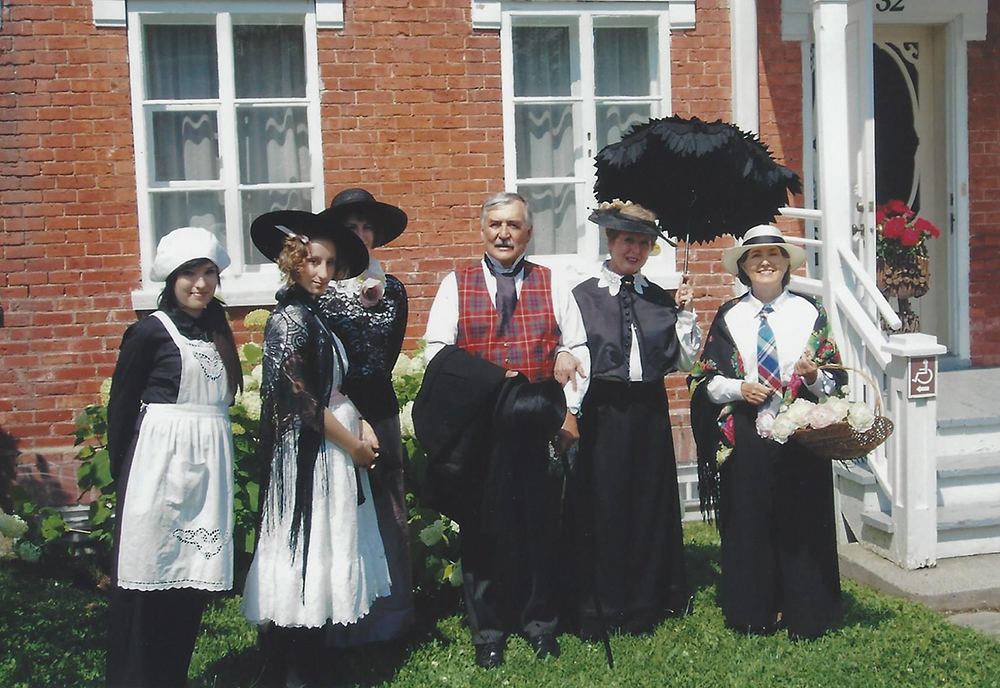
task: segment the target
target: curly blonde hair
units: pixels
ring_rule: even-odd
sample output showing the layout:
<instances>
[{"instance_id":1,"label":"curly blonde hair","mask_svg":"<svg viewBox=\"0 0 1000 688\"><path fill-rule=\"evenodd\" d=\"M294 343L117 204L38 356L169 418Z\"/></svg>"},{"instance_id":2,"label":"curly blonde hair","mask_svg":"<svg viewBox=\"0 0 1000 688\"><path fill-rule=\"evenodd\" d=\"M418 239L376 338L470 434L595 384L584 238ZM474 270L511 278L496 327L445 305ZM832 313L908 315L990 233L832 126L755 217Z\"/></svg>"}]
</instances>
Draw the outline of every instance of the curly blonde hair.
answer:
<instances>
[{"instance_id":1,"label":"curly blonde hair","mask_svg":"<svg viewBox=\"0 0 1000 688\"><path fill-rule=\"evenodd\" d=\"M301 272L309 255L308 244L299 236L285 238L282 249L276 260L278 267L284 278L286 285L291 285L295 283L297 277Z\"/></svg>"}]
</instances>

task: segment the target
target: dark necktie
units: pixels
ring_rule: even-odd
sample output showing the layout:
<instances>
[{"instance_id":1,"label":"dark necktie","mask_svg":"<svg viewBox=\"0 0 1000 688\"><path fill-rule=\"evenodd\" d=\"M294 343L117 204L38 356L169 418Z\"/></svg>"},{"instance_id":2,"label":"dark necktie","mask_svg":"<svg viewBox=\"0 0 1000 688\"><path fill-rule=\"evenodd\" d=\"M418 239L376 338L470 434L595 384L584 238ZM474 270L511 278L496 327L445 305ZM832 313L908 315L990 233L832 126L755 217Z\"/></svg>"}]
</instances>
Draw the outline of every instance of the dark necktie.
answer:
<instances>
[{"instance_id":1,"label":"dark necktie","mask_svg":"<svg viewBox=\"0 0 1000 688\"><path fill-rule=\"evenodd\" d=\"M768 322L768 317L773 311L772 305L768 304L761 309L759 315L760 321L758 333L757 352L757 362L759 383L769 386L780 394L782 389L778 356L774 334Z\"/></svg>"},{"instance_id":2,"label":"dark necktie","mask_svg":"<svg viewBox=\"0 0 1000 688\"><path fill-rule=\"evenodd\" d=\"M498 315L497 336L505 336L512 319L517 302L517 297L515 281L516 275L523 269L525 261L523 258L516 262L512 268L506 269L497 265L487 258L486 265L496 279L496 308Z\"/></svg>"}]
</instances>

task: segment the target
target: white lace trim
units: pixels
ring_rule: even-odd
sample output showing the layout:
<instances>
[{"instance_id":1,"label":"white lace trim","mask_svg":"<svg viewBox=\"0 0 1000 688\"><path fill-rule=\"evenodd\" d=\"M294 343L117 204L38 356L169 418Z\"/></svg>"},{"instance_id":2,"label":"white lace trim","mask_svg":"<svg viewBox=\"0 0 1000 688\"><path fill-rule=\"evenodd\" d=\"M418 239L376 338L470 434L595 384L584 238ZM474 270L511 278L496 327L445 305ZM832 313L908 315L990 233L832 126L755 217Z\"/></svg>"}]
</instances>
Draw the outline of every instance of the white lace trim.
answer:
<instances>
[{"instance_id":1,"label":"white lace trim","mask_svg":"<svg viewBox=\"0 0 1000 688\"><path fill-rule=\"evenodd\" d=\"M607 263L601 265L598 280L598 288L607 288L611 296L617 296L620 290L623 276L609 269ZM638 294L642 294L649 281L639 272L634 274L634 286L635 290Z\"/></svg>"}]
</instances>

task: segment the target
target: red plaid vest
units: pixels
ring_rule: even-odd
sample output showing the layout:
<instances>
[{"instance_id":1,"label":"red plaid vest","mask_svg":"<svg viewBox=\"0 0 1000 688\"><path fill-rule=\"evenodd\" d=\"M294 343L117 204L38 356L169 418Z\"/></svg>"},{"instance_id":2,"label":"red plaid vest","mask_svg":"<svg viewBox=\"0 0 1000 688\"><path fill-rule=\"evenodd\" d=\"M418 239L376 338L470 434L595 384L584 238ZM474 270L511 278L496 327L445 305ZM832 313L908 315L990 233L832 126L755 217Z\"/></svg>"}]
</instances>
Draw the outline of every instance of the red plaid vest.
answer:
<instances>
[{"instance_id":1,"label":"red plaid vest","mask_svg":"<svg viewBox=\"0 0 1000 688\"><path fill-rule=\"evenodd\" d=\"M497 337L498 314L489 296L481 262L456 271L459 300L459 311L457 345L504 368L521 372L533 382L539 382L552 376L556 351L561 335L552 306L551 277L550 269L526 261L524 277L511 323L506 336Z\"/></svg>"}]
</instances>

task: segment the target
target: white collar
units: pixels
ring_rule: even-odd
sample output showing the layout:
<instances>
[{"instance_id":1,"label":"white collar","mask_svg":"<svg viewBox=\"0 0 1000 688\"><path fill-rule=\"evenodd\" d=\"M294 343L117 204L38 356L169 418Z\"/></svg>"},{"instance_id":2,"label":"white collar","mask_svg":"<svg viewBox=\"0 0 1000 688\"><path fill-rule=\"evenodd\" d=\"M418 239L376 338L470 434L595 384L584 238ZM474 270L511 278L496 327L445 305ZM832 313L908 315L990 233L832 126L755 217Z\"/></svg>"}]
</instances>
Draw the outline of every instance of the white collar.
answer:
<instances>
[{"instance_id":1,"label":"white collar","mask_svg":"<svg viewBox=\"0 0 1000 688\"><path fill-rule=\"evenodd\" d=\"M766 305L770 305L773 311L779 310L783 304L787 302L790 297L790 293L785 289L774 299L766 304L753 295L752 291L747 292L745 296L745 301L755 315L760 313L761 309Z\"/></svg>"},{"instance_id":2,"label":"white collar","mask_svg":"<svg viewBox=\"0 0 1000 688\"><path fill-rule=\"evenodd\" d=\"M617 296L620 290L623 276L609 269L606 261L601 265L598 277L598 288L607 288L611 296ZM649 281L638 271L634 276L634 286L635 290L638 294L642 294Z\"/></svg>"},{"instance_id":3,"label":"white collar","mask_svg":"<svg viewBox=\"0 0 1000 688\"><path fill-rule=\"evenodd\" d=\"M331 286L338 294L349 296L358 296L361 292L367 280L372 279L381 282L384 286L385 280L385 273L378 260L374 257L370 256L369 265L367 269L356 277L343 280L335 280L331 282Z\"/></svg>"}]
</instances>

